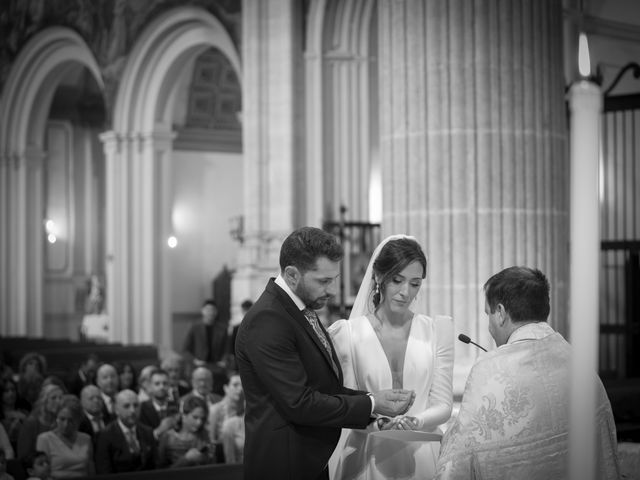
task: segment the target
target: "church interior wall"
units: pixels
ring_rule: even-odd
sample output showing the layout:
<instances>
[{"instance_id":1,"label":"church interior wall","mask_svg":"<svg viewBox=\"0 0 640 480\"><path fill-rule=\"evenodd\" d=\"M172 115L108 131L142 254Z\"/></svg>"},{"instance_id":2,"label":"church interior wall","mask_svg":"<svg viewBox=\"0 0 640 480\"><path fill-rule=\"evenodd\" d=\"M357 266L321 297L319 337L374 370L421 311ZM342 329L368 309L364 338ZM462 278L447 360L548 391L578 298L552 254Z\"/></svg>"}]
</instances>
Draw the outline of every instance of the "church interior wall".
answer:
<instances>
[{"instance_id":1,"label":"church interior wall","mask_svg":"<svg viewBox=\"0 0 640 480\"><path fill-rule=\"evenodd\" d=\"M377 153L377 122L367 125L367 115L377 116L377 45L365 45L377 38L377 13L374 9L373 17L359 26L360 39L341 39L335 44L321 43L311 50L302 51L304 34L296 30L295 45L289 52L298 70L304 57L319 84L296 82L293 103L295 131L290 136L308 148L303 155L291 155L293 167L277 163L282 156L274 137L291 126L275 121L254 137L271 141L269 155L262 150L253 175L256 184L265 186L270 169L275 180L292 186L305 175L310 188L292 187L292 193L284 191L272 205L262 201L255 209L261 212L250 219L251 225L268 225L270 219L279 226L299 222L320 225L323 215L335 219L345 192L357 192L347 205L353 220L371 220L367 164ZM225 153L208 150L198 152L183 148L192 136L178 136L171 153L173 193L172 221L178 245L170 254L172 341L174 347L180 344L181 323L194 318L203 299L211 295L211 280L224 265L234 271L240 259L249 257L246 292L258 293L268 272L229 235L229 219L248 215L247 197L260 195L257 191L247 191L248 177L243 167L246 153ZM99 233L104 227L103 197L104 159L99 135L109 124L87 126L71 121L73 147L68 155L75 168L69 187L73 192L75 239L73 252L68 256L73 268L63 274L44 275L50 287L44 298L44 334L72 337L76 334L87 275L104 272L105 251L104 236ZM631 1L570 1L565 2L565 26L567 32L577 31L576 10L580 3L586 15L593 65L600 64L605 87L625 63L640 60L640 3ZM112 103L126 56L136 43L136 35L159 10L148 9L143 12L126 10L132 17L115 19L111 28L88 36L88 43L100 64L107 84L103 91L108 108ZM211 1L207 10L225 25L236 47L239 42L239 10L223 13ZM184 89L178 88L175 100L165 104L175 106L174 124L181 125L189 99ZM278 237L285 228L254 232L255 239L273 243L271 251L277 250ZM349 34L348 21L330 15L325 22L344 22L340 25L323 25L328 33L334 30ZM617 93L638 92L638 82L628 75L621 84ZM573 81L573 59L566 54L573 48L565 48L565 83ZM177 77L177 81L189 83L193 62L181 66L188 73ZM480 311L479 317L468 320L484 333L485 327ZM49 24L39 20L28 27L32 33ZM375 2L357 1L358 9L371 8ZM116 27L127 30L118 41L109 39L116 35ZM303 28L298 16L308 14L295 11L295 29ZM370 71L364 72L361 63L371 59ZM304 204L311 205L303 215L298 212ZM57 120L69 121L64 115L52 115ZM11 62L3 64L5 77ZM293 177L282 180L279 171ZM237 303L244 299L244 294L233 298ZM335 10L342 2L329 2ZM296 219L283 218L293 211ZM478 289L470 298L481 298ZM257 122L258 118L247 117L247 122ZM178 2L168 2L167 8L176 6ZM296 80L304 76L296 69ZM282 98L290 96L286 86ZM254 112L265 114L253 104ZM305 125L299 115L305 113ZM273 58L283 57L272 51ZM375 200L383 203L380 194Z\"/></svg>"},{"instance_id":2,"label":"church interior wall","mask_svg":"<svg viewBox=\"0 0 640 480\"><path fill-rule=\"evenodd\" d=\"M175 327L191 320L195 311L204 299L212 297L212 279L224 268L235 270L238 244L229 233L230 218L240 216L242 212L242 158L240 154L229 153L174 151L172 161L181 167L176 169L173 183L174 193L172 217L175 235L179 241L177 247L171 251L172 303L174 330L173 347L179 348L186 330Z\"/></svg>"}]
</instances>

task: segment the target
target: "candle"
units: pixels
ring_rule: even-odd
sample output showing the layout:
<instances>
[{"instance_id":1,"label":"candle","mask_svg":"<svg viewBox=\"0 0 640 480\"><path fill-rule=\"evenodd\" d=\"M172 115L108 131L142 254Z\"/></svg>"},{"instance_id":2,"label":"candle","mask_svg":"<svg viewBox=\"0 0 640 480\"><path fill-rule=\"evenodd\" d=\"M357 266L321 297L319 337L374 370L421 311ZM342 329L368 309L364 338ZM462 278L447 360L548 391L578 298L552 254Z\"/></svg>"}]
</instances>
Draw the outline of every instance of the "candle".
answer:
<instances>
[{"instance_id":1,"label":"candle","mask_svg":"<svg viewBox=\"0 0 640 480\"><path fill-rule=\"evenodd\" d=\"M602 106L602 94L599 86L591 80L588 48L586 36L581 34L579 42L579 64L581 79L574 83L569 90L569 98L571 114L570 147L571 156L570 187L570 337L573 347L570 416L569 451L569 470L571 479L595 479L596 437L595 421L596 409L596 391L593 376L597 370L599 319L599 268L600 246L599 209L599 185L600 117Z\"/></svg>"}]
</instances>

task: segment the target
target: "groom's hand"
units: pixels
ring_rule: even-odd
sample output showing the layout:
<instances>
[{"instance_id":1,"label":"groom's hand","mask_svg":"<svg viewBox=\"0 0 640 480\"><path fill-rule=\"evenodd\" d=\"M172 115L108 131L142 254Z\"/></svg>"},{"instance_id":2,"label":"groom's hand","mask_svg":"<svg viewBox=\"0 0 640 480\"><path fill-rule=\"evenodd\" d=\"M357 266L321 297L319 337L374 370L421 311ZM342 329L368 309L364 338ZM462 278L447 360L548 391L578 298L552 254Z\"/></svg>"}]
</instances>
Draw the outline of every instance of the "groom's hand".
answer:
<instances>
[{"instance_id":1,"label":"groom's hand","mask_svg":"<svg viewBox=\"0 0 640 480\"><path fill-rule=\"evenodd\" d=\"M385 390L373 393L373 396L375 405L373 413L385 416L393 417L397 415L403 415L411 406L415 398L415 391L396 389L392 390Z\"/></svg>"}]
</instances>

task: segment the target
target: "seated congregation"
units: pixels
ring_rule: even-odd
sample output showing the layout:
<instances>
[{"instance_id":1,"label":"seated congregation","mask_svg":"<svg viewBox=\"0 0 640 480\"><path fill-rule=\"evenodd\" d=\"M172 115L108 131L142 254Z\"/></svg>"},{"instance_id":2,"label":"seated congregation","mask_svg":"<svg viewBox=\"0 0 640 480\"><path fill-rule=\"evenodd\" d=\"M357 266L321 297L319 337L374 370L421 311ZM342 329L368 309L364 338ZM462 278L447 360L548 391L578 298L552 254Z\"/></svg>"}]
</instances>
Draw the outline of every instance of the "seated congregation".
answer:
<instances>
[{"instance_id":1,"label":"seated congregation","mask_svg":"<svg viewBox=\"0 0 640 480\"><path fill-rule=\"evenodd\" d=\"M176 469L188 468L190 478L241 478L244 440L244 399L239 375L232 369L232 361L194 367L176 353L158 362L157 349L152 346L91 345L38 339L4 339L0 340L0 350L3 354L0 375L0 479L5 480L84 478L105 475L115 478L175 478ZM76 347L75 358L81 355L81 361L64 366L60 352L65 349L67 361Z\"/></svg>"}]
</instances>

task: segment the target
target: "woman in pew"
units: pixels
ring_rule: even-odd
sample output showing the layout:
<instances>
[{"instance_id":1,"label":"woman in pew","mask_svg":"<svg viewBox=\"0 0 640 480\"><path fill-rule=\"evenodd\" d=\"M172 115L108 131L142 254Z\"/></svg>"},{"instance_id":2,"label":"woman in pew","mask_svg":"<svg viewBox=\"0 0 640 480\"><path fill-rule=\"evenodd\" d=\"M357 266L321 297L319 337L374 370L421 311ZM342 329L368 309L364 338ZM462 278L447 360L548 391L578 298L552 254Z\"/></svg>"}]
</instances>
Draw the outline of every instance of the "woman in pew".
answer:
<instances>
[{"instance_id":1,"label":"woman in pew","mask_svg":"<svg viewBox=\"0 0 640 480\"><path fill-rule=\"evenodd\" d=\"M18 372L18 395L28 403L30 408L33 407L38 397L47 369L47 365L45 357L35 352L29 352L22 356L19 363Z\"/></svg>"},{"instance_id":2,"label":"woman in pew","mask_svg":"<svg viewBox=\"0 0 640 480\"><path fill-rule=\"evenodd\" d=\"M66 478L91 476L95 474L93 458L93 447L91 438L88 434L77 431L83 414L80 402L74 395L65 395L56 417L56 423L54 429L40 434L37 439L35 450L45 452L50 460L51 468L51 477L56 478Z\"/></svg>"},{"instance_id":3,"label":"woman in pew","mask_svg":"<svg viewBox=\"0 0 640 480\"><path fill-rule=\"evenodd\" d=\"M180 467L200 465L215 463L214 449L209 441L205 426L207 419L208 407L205 400L195 396L188 396L181 405L179 427L175 430L168 430L159 438L158 459L157 465L159 468L166 467Z\"/></svg>"},{"instance_id":4,"label":"woman in pew","mask_svg":"<svg viewBox=\"0 0 640 480\"><path fill-rule=\"evenodd\" d=\"M208 428L210 441L216 447L216 456L219 463L237 463L241 457L240 453L243 449L239 449L235 446L240 443L239 434L244 435L244 417L245 403L241 378L237 371L230 371L225 375L223 387L224 393L223 399L210 407ZM242 448L244 444L244 437L242 437Z\"/></svg>"},{"instance_id":5,"label":"woman in pew","mask_svg":"<svg viewBox=\"0 0 640 480\"><path fill-rule=\"evenodd\" d=\"M58 412L61 406L63 395L62 390L58 385L50 384L43 387L32 411L23 424L18 436L17 449L17 457L21 458L25 457L36 450L36 441L39 434L51 430L55 425Z\"/></svg>"},{"instance_id":6,"label":"woman in pew","mask_svg":"<svg viewBox=\"0 0 640 480\"><path fill-rule=\"evenodd\" d=\"M12 379L7 378L0 381L0 421L5 429L12 447L15 451L17 447L17 441L19 432L28 414L28 412L24 406L24 402L20 402L17 396L17 385Z\"/></svg>"},{"instance_id":7,"label":"woman in pew","mask_svg":"<svg viewBox=\"0 0 640 480\"><path fill-rule=\"evenodd\" d=\"M119 380L119 391L126 390L131 390L137 393L138 391L137 385L138 383L136 372L132 364L127 362L117 362L115 365Z\"/></svg>"}]
</instances>

